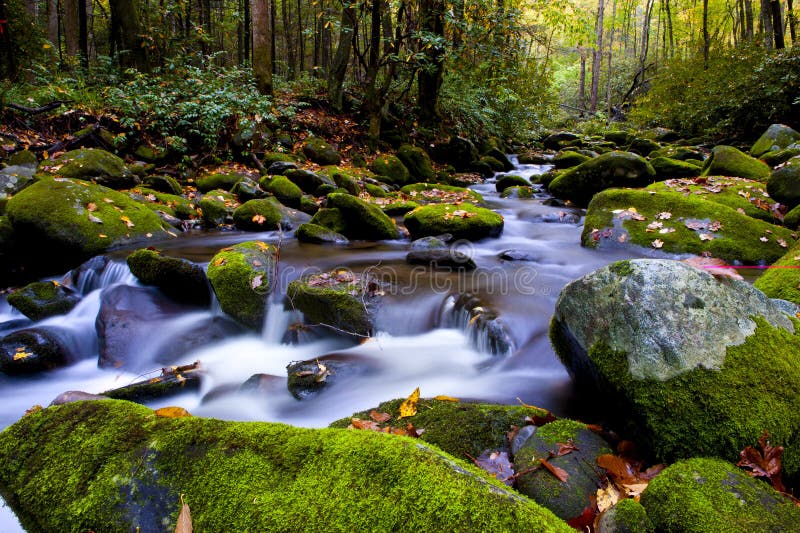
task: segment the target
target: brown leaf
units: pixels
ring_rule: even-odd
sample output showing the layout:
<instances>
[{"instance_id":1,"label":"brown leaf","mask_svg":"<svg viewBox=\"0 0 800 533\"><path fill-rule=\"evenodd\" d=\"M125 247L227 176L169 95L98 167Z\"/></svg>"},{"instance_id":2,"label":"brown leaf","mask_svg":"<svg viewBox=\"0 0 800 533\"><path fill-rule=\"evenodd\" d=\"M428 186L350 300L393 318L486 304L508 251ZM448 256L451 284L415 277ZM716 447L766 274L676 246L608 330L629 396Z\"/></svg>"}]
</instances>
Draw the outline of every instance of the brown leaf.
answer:
<instances>
[{"instance_id":1,"label":"brown leaf","mask_svg":"<svg viewBox=\"0 0 800 533\"><path fill-rule=\"evenodd\" d=\"M371 410L369 414L370 418L374 421L378 423L384 423L390 420L393 417L389 413L379 412L375 410Z\"/></svg>"},{"instance_id":2,"label":"brown leaf","mask_svg":"<svg viewBox=\"0 0 800 533\"><path fill-rule=\"evenodd\" d=\"M596 460L597 464L602 468L606 469L611 476L616 479L622 481L632 481L636 480L635 472L631 464L621 457L611 454L606 454L599 456Z\"/></svg>"},{"instance_id":3,"label":"brown leaf","mask_svg":"<svg viewBox=\"0 0 800 533\"><path fill-rule=\"evenodd\" d=\"M189 506L185 503L183 495L180 496L181 504L181 508L175 528L173 533L192 533L193 529L192 520Z\"/></svg>"},{"instance_id":4,"label":"brown leaf","mask_svg":"<svg viewBox=\"0 0 800 533\"><path fill-rule=\"evenodd\" d=\"M562 482L566 482L569 478L569 474L561 468L552 464L545 459L540 459L540 463L558 479Z\"/></svg>"},{"instance_id":5,"label":"brown leaf","mask_svg":"<svg viewBox=\"0 0 800 533\"><path fill-rule=\"evenodd\" d=\"M87 204L87 209L89 212L93 212L97 210L97 206L95 203L91 202Z\"/></svg>"},{"instance_id":6,"label":"brown leaf","mask_svg":"<svg viewBox=\"0 0 800 533\"><path fill-rule=\"evenodd\" d=\"M758 441L760 450L754 448L749 446L740 452L740 460L736 465L749 469L749 475L756 477L767 477L770 481L775 489L781 492L785 492L785 488L782 481L781 468L781 457L784 450L782 446L772 447L769 441L769 433L765 429Z\"/></svg>"},{"instance_id":7,"label":"brown leaf","mask_svg":"<svg viewBox=\"0 0 800 533\"><path fill-rule=\"evenodd\" d=\"M350 428L362 430L381 431L380 425L376 422L371 420L364 420L357 418L351 418L351 424L347 427Z\"/></svg>"},{"instance_id":8,"label":"brown leaf","mask_svg":"<svg viewBox=\"0 0 800 533\"><path fill-rule=\"evenodd\" d=\"M594 504L590 504L585 508L581 514L567 521L567 524L574 529L581 531L590 531L593 525L596 512Z\"/></svg>"},{"instance_id":9,"label":"brown leaf","mask_svg":"<svg viewBox=\"0 0 800 533\"><path fill-rule=\"evenodd\" d=\"M574 444L572 439L568 439L566 443L557 443L558 449L554 456L559 457L570 453L574 451L578 451L579 450Z\"/></svg>"},{"instance_id":10,"label":"brown leaf","mask_svg":"<svg viewBox=\"0 0 800 533\"><path fill-rule=\"evenodd\" d=\"M681 261L694 267L708 272L718 278L723 277L740 280L744 278L738 273L736 269L721 259L712 257L706 257L694 256Z\"/></svg>"},{"instance_id":11,"label":"brown leaf","mask_svg":"<svg viewBox=\"0 0 800 533\"><path fill-rule=\"evenodd\" d=\"M596 493L597 508L600 513L604 512L614 506L620 499L620 492L613 484L609 484L607 487L598 489Z\"/></svg>"},{"instance_id":12,"label":"brown leaf","mask_svg":"<svg viewBox=\"0 0 800 533\"><path fill-rule=\"evenodd\" d=\"M172 418L191 417L192 415L185 409L181 407L172 406L170 407L165 407L154 410L157 417Z\"/></svg>"}]
</instances>

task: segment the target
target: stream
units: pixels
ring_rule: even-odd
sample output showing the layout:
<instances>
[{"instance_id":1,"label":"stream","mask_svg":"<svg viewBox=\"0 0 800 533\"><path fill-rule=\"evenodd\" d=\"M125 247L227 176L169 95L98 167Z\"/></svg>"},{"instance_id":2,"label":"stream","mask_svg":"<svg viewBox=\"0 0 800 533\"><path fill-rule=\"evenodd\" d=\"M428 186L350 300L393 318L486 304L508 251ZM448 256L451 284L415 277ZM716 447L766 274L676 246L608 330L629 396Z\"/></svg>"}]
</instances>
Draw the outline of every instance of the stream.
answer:
<instances>
[{"instance_id":1,"label":"stream","mask_svg":"<svg viewBox=\"0 0 800 533\"><path fill-rule=\"evenodd\" d=\"M549 345L548 328L558 294L565 284L612 261L633 257L629 251L596 251L580 247L582 220L580 210L546 205L549 196L541 192L531 199L500 198L493 179L472 188L483 195L489 207L504 215L505 225L501 238L459 243L458 250L470 254L479 268L471 272L443 272L406 264L409 240L330 246L304 244L277 232L255 233L234 232L190 233L161 246L165 254L207 264L217 250L241 241L262 240L281 245L278 290L269 304L262 333L241 333L201 345L177 359L165 361L162 356L179 337L189 335L222 314L215 302L207 309L195 309L167 315L141 336L136 365L123 369L97 368L98 350L95 322L103 293L121 285L140 286L124 264L125 252L111 254L105 269L80 280L81 302L67 315L48 318L34 325L59 331L59 337L69 339L71 353L81 354L79 360L65 368L30 377L0 377L0 431L18 419L33 405L47 406L61 392L75 390L97 393L159 375L162 366L199 362L204 372L200 389L147 404L151 407L180 405L194 415L232 420L264 420L306 427L323 427L335 420L393 398L406 397L418 386L423 397L442 395L500 403L515 403L519 400L565 415L575 411L571 381ZM284 309L283 296L287 283L305 273L336 268L349 269L357 273L368 269L389 285L377 314L377 335L359 344L329 335L299 333L300 342L286 343L289 328L300 320L296 312ZM286 364L336 353L366 361L371 371L333 384L314 398L297 401L285 387ZM474 295L472 301L497 315L496 322L507 335L507 345L498 346L489 333L456 300L464 292ZM0 299L0 337L33 324L11 307ZM281 376L280 386L249 393L235 392L253 374ZM8 507L0 504L0 532L23 531ZM551 168L546 165L517 165L513 173L527 178ZM500 258L511 249L516 260ZM48 278L66 283L63 277Z\"/></svg>"}]
</instances>

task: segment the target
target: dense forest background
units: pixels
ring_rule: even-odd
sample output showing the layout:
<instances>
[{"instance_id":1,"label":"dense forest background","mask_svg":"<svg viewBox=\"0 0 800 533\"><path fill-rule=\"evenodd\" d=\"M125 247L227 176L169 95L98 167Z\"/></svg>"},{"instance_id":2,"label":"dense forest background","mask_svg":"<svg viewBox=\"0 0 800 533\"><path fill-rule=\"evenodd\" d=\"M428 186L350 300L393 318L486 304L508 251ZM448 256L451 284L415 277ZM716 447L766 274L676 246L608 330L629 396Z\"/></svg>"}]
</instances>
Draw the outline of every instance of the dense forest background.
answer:
<instances>
[{"instance_id":1,"label":"dense forest background","mask_svg":"<svg viewBox=\"0 0 800 533\"><path fill-rule=\"evenodd\" d=\"M791 0L596 0L479 0L369 0L0 0L0 70L2 103L34 107L64 100L87 111L110 111L125 130L115 142L122 143L136 135L156 147L182 154L197 145L213 150L224 143L223 136L250 135L291 119L300 107L318 107L349 114L365 129L370 147L397 134L423 140L445 133L526 141L553 125L570 126L575 118L593 118L593 124L632 118L640 126L664 126L686 136L753 138L773 121L797 125L800 105L800 55L797 44L798 10Z\"/></svg>"}]
</instances>

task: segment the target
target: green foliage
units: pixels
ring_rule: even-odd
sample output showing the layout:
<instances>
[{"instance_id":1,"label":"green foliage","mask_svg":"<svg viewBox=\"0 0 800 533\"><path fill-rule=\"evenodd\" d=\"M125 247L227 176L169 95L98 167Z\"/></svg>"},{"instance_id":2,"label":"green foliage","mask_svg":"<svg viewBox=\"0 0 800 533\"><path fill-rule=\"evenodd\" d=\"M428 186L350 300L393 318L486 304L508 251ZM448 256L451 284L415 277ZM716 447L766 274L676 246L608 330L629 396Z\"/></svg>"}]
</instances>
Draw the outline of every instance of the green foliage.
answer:
<instances>
[{"instance_id":1,"label":"green foliage","mask_svg":"<svg viewBox=\"0 0 800 533\"><path fill-rule=\"evenodd\" d=\"M799 115L800 107L800 49L795 48L769 53L759 49L739 48L730 50L720 50L711 56L708 68L704 69L702 57L671 61L654 80L650 92L639 100L632 114L633 119L645 125L659 125L674 129L685 135L742 135L748 138L760 134L772 123L784 123Z\"/></svg>"}]
</instances>

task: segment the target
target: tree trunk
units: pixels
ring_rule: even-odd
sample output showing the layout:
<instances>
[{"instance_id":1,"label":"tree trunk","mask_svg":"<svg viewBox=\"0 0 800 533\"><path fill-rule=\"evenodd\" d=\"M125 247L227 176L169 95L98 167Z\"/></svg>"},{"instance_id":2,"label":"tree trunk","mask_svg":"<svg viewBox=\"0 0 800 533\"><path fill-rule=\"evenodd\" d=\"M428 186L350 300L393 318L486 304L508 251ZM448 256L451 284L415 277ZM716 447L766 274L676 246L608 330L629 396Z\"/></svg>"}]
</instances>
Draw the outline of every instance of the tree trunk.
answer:
<instances>
[{"instance_id":1,"label":"tree trunk","mask_svg":"<svg viewBox=\"0 0 800 533\"><path fill-rule=\"evenodd\" d=\"M649 48L650 26L654 4L654 0L647 0L644 17L641 38L642 42L639 57L640 71L644 71L647 59Z\"/></svg>"},{"instance_id":2,"label":"tree trunk","mask_svg":"<svg viewBox=\"0 0 800 533\"><path fill-rule=\"evenodd\" d=\"M465 0L453 0L452 4L454 24L452 30L452 48L458 55L462 42L462 34L460 25L464 20L464 4Z\"/></svg>"},{"instance_id":3,"label":"tree trunk","mask_svg":"<svg viewBox=\"0 0 800 533\"><path fill-rule=\"evenodd\" d=\"M665 0L665 7L667 18L667 28L669 43L669 50L668 57L671 58L674 56L674 37L672 15L671 13L670 2L669 0Z\"/></svg>"},{"instance_id":4,"label":"tree trunk","mask_svg":"<svg viewBox=\"0 0 800 533\"><path fill-rule=\"evenodd\" d=\"M47 5L47 38L54 47L54 52L57 51L60 55L59 23L58 0L48 0Z\"/></svg>"},{"instance_id":5,"label":"tree trunk","mask_svg":"<svg viewBox=\"0 0 800 533\"><path fill-rule=\"evenodd\" d=\"M578 99L578 107L585 109L586 105L586 93L585 89L586 81L586 49L580 46L578 49L580 53L580 69L579 76Z\"/></svg>"},{"instance_id":6,"label":"tree trunk","mask_svg":"<svg viewBox=\"0 0 800 533\"><path fill-rule=\"evenodd\" d=\"M439 121L440 117L438 106L438 100L443 78L443 59L444 51L441 46L430 43L423 49L428 63L418 72L418 102L420 123L429 128L434 128ZM420 29L438 39L444 36L444 0L421 0L419 9L420 15Z\"/></svg>"},{"instance_id":7,"label":"tree trunk","mask_svg":"<svg viewBox=\"0 0 800 533\"><path fill-rule=\"evenodd\" d=\"M92 0L78 0L78 10L79 32L78 38L80 59L81 66L84 68L88 67L89 50L88 39L88 23L87 2Z\"/></svg>"},{"instance_id":8,"label":"tree trunk","mask_svg":"<svg viewBox=\"0 0 800 533\"><path fill-rule=\"evenodd\" d=\"M790 34L791 39L793 47L797 45L797 22L796 15L793 9L793 0L787 0L788 22Z\"/></svg>"},{"instance_id":9,"label":"tree trunk","mask_svg":"<svg viewBox=\"0 0 800 533\"><path fill-rule=\"evenodd\" d=\"M341 112L343 109L343 85L351 53L354 34L354 27L356 20L356 13L354 8L348 0L345 0L342 10L339 39L338 44L328 80L328 93L331 106L336 111Z\"/></svg>"},{"instance_id":10,"label":"tree trunk","mask_svg":"<svg viewBox=\"0 0 800 533\"><path fill-rule=\"evenodd\" d=\"M6 0L0 0L0 29L0 43L2 43L3 63L3 71L0 71L9 79L13 78L17 72L17 63L14 51L13 42L10 28L8 22L8 17L7 13Z\"/></svg>"},{"instance_id":11,"label":"tree trunk","mask_svg":"<svg viewBox=\"0 0 800 533\"><path fill-rule=\"evenodd\" d=\"M754 22L754 13L753 9L752 0L744 0L744 4L746 27L746 36L748 41L751 42L753 41L755 35Z\"/></svg>"},{"instance_id":12,"label":"tree trunk","mask_svg":"<svg viewBox=\"0 0 800 533\"><path fill-rule=\"evenodd\" d=\"M281 5L283 24L283 28L286 50L287 72L287 79L295 79L295 73L296 63L294 43L290 25L290 21L287 4L288 4L288 0L281 0Z\"/></svg>"},{"instance_id":13,"label":"tree trunk","mask_svg":"<svg viewBox=\"0 0 800 533\"><path fill-rule=\"evenodd\" d=\"M771 10L773 25L774 43L776 49L785 49L784 37L783 22L781 12L780 2L777 0L771 0Z\"/></svg>"},{"instance_id":14,"label":"tree trunk","mask_svg":"<svg viewBox=\"0 0 800 533\"><path fill-rule=\"evenodd\" d=\"M761 18L763 33L764 45L766 50L772 50L773 46L773 34L774 34L772 22L771 0L761 0Z\"/></svg>"},{"instance_id":15,"label":"tree trunk","mask_svg":"<svg viewBox=\"0 0 800 533\"><path fill-rule=\"evenodd\" d=\"M67 57L75 57L79 51L79 27L78 0L62 0L63 12L63 16L62 20L64 32L65 49Z\"/></svg>"},{"instance_id":16,"label":"tree trunk","mask_svg":"<svg viewBox=\"0 0 800 533\"><path fill-rule=\"evenodd\" d=\"M270 56L272 59L272 74L277 75L277 65L275 59L277 56L276 22L277 8L276 0L270 0ZM251 31L251 44L252 42L252 29ZM250 27L252 28L252 23Z\"/></svg>"},{"instance_id":17,"label":"tree trunk","mask_svg":"<svg viewBox=\"0 0 800 533\"><path fill-rule=\"evenodd\" d=\"M112 24L116 29L116 36L119 53L125 51L120 57L120 65L134 67L143 72L149 71L149 66L145 44L141 37L141 31L137 7L134 0L110 0L109 5L111 13Z\"/></svg>"},{"instance_id":18,"label":"tree trunk","mask_svg":"<svg viewBox=\"0 0 800 533\"><path fill-rule=\"evenodd\" d=\"M383 2L379 0L373 0L371 7L369 48L369 58L367 64L365 83L365 92L364 105L369 119L368 136L368 144L371 150L375 150L379 143L381 127L381 106L377 85L377 80L379 68L381 37L382 9Z\"/></svg>"},{"instance_id":19,"label":"tree trunk","mask_svg":"<svg viewBox=\"0 0 800 533\"><path fill-rule=\"evenodd\" d=\"M253 26L253 42L252 53L253 69L257 87L260 93L266 95L271 95L273 90L272 71L272 65L273 59L271 53L270 35L271 21L270 0L251 0L251 14Z\"/></svg>"},{"instance_id":20,"label":"tree trunk","mask_svg":"<svg viewBox=\"0 0 800 533\"><path fill-rule=\"evenodd\" d=\"M604 17L604 11L605 7L604 0L598 0L598 9L596 19L596 46L593 55L592 76L590 102L590 111L596 112L597 108L601 64L603 49Z\"/></svg>"},{"instance_id":21,"label":"tree trunk","mask_svg":"<svg viewBox=\"0 0 800 533\"><path fill-rule=\"evenodd\" d=\"M612 116L612 59L614 42L617 5L617 0L613 0L612 7L612 20L609 38L608 55L607 80L607 92L606 96L607 100L607 121L611 122ZM666 1L670 32L670 46L672 49L672 41L671 20L669 17L669 0Z\"/></svg>"},{"instance_id":22,"label":"tree trunk","mask_svg":"<svg viewBox=\"0 0 800 533\"><path fill-rule=\"evenodd\" d=\"M704 69L708 69L710 48L710 38L708 30L708 0L703 0L702 30L703 42L703 47Z\"/></svg>"},{"instance_id":23,"label":"tree trunk","mask_svg":"<svg viewBox=\"0 0 800 533\"><path fill-rule=\"evenodd\" d=\"M295 70L296 74L302 73L305 69L305 59L306 51L305 53L304 25L302 14L301 0L297 0L296 4L297 10L297 31L298 53L298 64Z\"/></svg>"}]
</instances>

